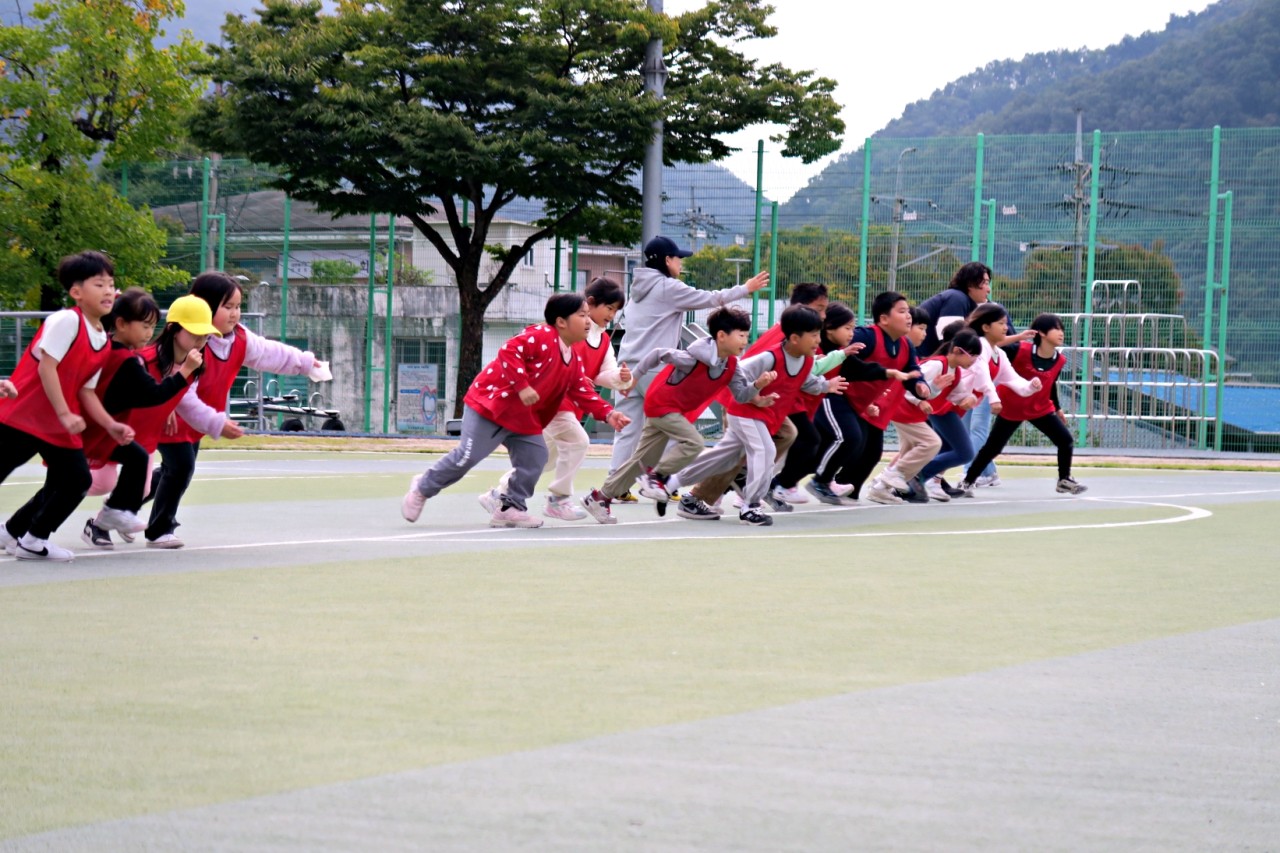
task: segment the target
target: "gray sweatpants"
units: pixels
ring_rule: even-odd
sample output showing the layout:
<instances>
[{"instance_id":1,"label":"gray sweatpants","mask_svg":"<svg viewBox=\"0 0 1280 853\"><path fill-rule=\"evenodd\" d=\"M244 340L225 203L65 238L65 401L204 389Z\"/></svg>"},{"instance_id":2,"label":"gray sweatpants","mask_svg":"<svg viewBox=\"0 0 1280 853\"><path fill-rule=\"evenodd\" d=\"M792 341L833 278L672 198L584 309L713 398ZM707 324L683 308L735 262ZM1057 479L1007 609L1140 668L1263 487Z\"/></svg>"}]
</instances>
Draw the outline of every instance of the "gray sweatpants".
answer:
<instances>
[{"instance_id":1,"label":"gray sweatpants","mask_svg":"<svg viewBox=\"0 0 1280 853\"><path fill-rule=\"evenodd\" d=\"M634 455L641 438L645 422L644 409L644 396L648 387L657 375L657 370L642 377L637 377L636 382L626 395L617 395L615 399L615 409L630 418L630 423L615 433L611 454L609 473L611 474L626 464ZM622 492L627 491L631 486L630 481Z\"/></svg>"},{"instance_id":2,"label":"gray sweatpants","mask_svg":"<svg viewBox=\"0 0 1280 853\"><path fill-rule=\"evenodd\" d=\"M731 469L737 470L741 456L746 456L747 480L743 495L746 506L757 506L767 491L773 476L776 459L776 449L767 425L763 421L730 415L726 419L726 433L715 446L701 453L695 461L668 480L668 488L673 489L687 483L697 483L703 479Z\"/></svg>"},{"instance_id":3,"label":"gray sweatpants","mask_svg":"<svg viewBox=\"0 0 1280 853\"><path fill-rule=\"evenodd\" d=\"M527 511L527 501L535 489L548 458L548 451L541 434L531 435L516 433L486 418L468 406L464 408L460 438L457 446L426 471L419 483L419 489L425 497L431 498L445 488L457 482L478 463L493 453L499 445L506 446L514 470L502 498L522 511Z\"/></svg>"}]
</instances>

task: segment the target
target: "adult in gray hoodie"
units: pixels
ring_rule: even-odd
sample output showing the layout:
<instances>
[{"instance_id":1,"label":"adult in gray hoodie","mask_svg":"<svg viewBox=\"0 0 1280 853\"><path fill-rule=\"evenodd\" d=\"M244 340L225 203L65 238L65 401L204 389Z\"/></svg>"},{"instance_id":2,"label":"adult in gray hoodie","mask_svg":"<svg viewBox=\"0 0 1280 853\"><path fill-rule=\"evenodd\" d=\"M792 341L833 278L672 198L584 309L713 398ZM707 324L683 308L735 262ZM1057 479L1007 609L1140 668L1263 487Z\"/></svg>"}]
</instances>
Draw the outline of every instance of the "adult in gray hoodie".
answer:
<instances>
[{"instance_id":1,"label":"adult in gray hoodie","mask_svg":"<svg viewBox=\"0 0 1280 853\"><path fill-rule=\"evenodd\" d=\"M644 246L645 264L636 269L624 313L626 331L619 348L618 363L638 364L642 358L656 348L679 348L681 330L686 311L722 307L767 287L769 283L769 273L761 272L740 285L716 291L699 290L679 281L683 259L692 255L667 237L657 236ZM616 401L616 408L631 418L632 423L616 434L611 458L610 473L623 464L633 455L643 427L644 392L659 370L655 369L645 376L637 375L633 388Z\"/></svg>"}]
</instances>

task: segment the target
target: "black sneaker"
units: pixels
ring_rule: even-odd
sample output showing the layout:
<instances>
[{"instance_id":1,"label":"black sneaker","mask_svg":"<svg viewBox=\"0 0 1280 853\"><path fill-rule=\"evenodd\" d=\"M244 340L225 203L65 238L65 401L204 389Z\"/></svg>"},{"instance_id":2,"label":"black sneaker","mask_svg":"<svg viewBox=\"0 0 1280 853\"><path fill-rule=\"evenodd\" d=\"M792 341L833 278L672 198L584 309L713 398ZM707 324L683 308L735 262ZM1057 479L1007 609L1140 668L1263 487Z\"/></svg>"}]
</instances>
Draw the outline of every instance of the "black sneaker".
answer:
<instances>
[{"instance_id":1,"label":"black sneaker","mask_svg":"<svg viewBox=\"0 0 1280 853\"><path fill-rule=\"evenodd\" d=\"M909 490L905 491L897 491L897 494L909 503L926 504L931 501L920 478L917 475L908 481Z\"/></svg>"},{"instance_id":2,"label":"black sneaker","mask_svg":"<svg viewBox=\"0 0 1280 853\"><path fill-rule=\"evenodd\" d=\"M805 489L817 498L822 503L839 506L845 505L844 500L833 492L828 484L822 483L813 478L808 481L805 485Z\"/></svg>"},{"instance_id":3,"label":"black sneaker","mask_svg":"<svg viewBox=\"0 0 1280 853\"><path fill-rule=\"evenodd\" d=\"M703 501L690 494L687 494L681 497L676 512L682 517L694 520L718 520L721 516L711 508Z\"/></svg>"},{"instance_id":4,"label":"black sneaker","mask_svg":"<svg viewBox=\"0 0 1280 853\"><path fill-rule=\"evenodd\" d=\"M739 514L739 520L743 523L755 526L769 526L773 524L773 519L762 511L758 505L744 507Z\"/></svg>"},{"instance_id":5,"label":"black sneaker","mask_svg":"<svg viewBox=\"0 0 1280 853\"><path fill-rule=\"evenodd\" d=\"M114 545L109 531L96 525L92 519L88 519L86 523L81 535L83 541L93 547L106 550L112 550Z\"/></svg>"},{"instance_id":6,"label":"black sneaker","mask_svg":"<svg viewBox=\"0 0 1280 853\"><path fill-rule=\"evenodd\" d=\"M939 480L943 491L951 497L973 497L972 489L966 491L964 488L951 486L945 479L940 477Z\"/></svg>"}]
</instances>

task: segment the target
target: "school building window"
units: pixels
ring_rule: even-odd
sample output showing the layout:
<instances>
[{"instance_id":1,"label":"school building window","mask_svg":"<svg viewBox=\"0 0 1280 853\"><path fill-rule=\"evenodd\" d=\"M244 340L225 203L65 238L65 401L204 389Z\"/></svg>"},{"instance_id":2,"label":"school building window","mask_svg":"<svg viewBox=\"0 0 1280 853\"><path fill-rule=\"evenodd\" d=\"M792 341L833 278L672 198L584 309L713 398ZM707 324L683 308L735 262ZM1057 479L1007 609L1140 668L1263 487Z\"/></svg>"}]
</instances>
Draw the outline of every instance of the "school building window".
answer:
<instances>
[{"instance_id":1,"label":"school building window","mask_svg":"<svg viewBox=\"0 0 1280 853\"><path fill-rule=\"evenodd\" d=\"M438 365L438 372L441 379L445 376L446 358L446 341L442 339L398 338L394 340L394 361L396 365L403 364L433 364Z\"/></svg>"}]
</instances>

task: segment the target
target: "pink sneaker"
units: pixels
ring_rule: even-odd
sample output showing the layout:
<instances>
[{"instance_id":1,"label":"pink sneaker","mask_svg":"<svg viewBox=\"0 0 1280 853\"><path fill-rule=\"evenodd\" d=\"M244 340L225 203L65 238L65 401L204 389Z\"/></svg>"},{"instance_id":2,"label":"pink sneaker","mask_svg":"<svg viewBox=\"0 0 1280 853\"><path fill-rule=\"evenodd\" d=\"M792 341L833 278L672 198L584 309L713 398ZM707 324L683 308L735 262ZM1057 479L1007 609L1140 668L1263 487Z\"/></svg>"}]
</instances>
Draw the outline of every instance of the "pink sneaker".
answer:
<instances>
[{"instance_id":1,"label":"pink sneaker","mask_svg":"<svg viewBox=\"0 0 1280 853\"><path fill-rule=\"evenodd\" d=\"M417 522L423 510L427 498L420 492L419 487L422 475L417 475L412 479L410 488L402 500L402 517L409 522Z\"/></svg>"},{"instance_id":2,"label":"pink sneaker","mask_svg":"<svg viewBox=\"0 0 1280 853\"><path fill-rule=\"evenodd\" d=\"M543 525L543 521L530 515L526 512L513 506L504 508L500 507L491 516L489 526L495 528L538 528Z\"/></svg>"}]
</instances>

